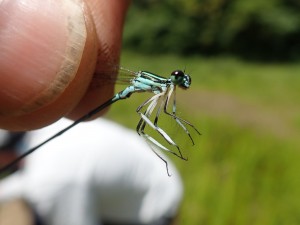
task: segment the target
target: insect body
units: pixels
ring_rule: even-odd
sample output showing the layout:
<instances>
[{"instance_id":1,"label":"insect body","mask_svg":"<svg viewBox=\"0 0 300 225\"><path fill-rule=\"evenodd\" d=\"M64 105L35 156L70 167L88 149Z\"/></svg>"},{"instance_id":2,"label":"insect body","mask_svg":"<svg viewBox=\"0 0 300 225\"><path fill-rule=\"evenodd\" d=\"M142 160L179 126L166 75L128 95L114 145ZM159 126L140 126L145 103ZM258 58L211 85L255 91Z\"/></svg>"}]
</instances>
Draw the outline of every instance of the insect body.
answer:
<instances>
[{"instance_id":1,"label":"insect body","mask_svg":"<svg viewBox=\"0 0 300 225\"><path fill-rule=\"evenodd\" d=\"M176 70L172 72L169 78L163 77L150 72L144 71L134 72L123 68L119 68L120 72L126 73L126 75L130 77L128 84L129 84L126 88L115 95L110 99L104 103L83 116L64 129L53 135L43 142L18 157L17 159L0 169L0 173L4 172L7 169L48 142L59 136L79 123L88 119L105 108L119 100L129 98L133 93L144 92L152 92L154 95L148 99L138 107L136 111L141 116L136 129L138 134L143 137L151 147L154 153L165 162L168 171L167 161L162 158L156 151L155 149L159 149L170 153L177 156L182 159L185 159L182 154L179 147L167 133L163 129L158 126L158 120L161 113L162 112L174 119L176 121L189 137L192 143L195 144L186 126L187 124L194 129L199 135L199 131L189 122L181 118L176 115L176 87L187 89L191 86L191 77L180 70ZM147 125L156 131L172 146L177 147L178 153L167 148L145 132L145 128ZM167 111L168 106L172 97L173 95L172 112ZM156 109L155 117L153 121L149 118Z\"/></svg>"},{"instance_id":2,"label":"insect body","mask_svg":"<svg viewBox=\"0 0 300 225\"><path fill-rule=\"evenodd\" d=\"M172 71L170 78L166 78L146 71L132 72L127 70L127 72L135 73L135 77L131 81L131 85L116 95L115 96L116 99L121 99L130 97L132 93L139 92L151 92L155 94L138 107L136 111L141 117L136 129L139 135L143 136L150 145L151 146L153 145L160 149L171 153L183 159L185 159L182 154L179 147L165 131L157 125L159 116L162 111L166 114L174 119L182 128L189 137L193 144L195 144L188 130L185 125L186 124L190 126L199 134L200 134L198 130L189 122L181 118L176 115L176 101L175 94L177 86L183 89L188 89L191 84L191 77L180 70ZM161 144L152 137L145 133L144 128L148 125L155 130L171 145L177 148L179 155L175 152L168 149L168 148ZM172 112L168 112L167 109L172 95L174 95L172 108ZM151 121L150 118L155 108L157 108L155 117L154 121ZM155 150L154 151L167 165L167 162L163 158L159 156ZM148 105L147 109L143 113L142 110L147 105Z\"/></svg>"}]
</instances>

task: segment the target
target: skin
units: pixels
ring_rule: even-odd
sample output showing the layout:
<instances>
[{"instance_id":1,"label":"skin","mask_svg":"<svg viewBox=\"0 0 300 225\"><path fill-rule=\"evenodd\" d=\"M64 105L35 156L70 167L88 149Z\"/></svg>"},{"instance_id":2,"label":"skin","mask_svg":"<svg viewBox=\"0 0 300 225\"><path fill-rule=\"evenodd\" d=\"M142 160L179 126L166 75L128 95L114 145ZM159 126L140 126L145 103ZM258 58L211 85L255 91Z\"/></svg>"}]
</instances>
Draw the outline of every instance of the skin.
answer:
<instances>
[{"instance_id":1,"label":"skin","mask_svg":"<svg viewBox=\"0 0 300 225\"><path fill-rule=\"evenodd\" d=\"M37 0L0 0L0 128L17 131L36 129L52 123L64 116L74 119L78 118L93 108L99 105L111 97L114 92L112 84L108 85L103 80L108 73L112 77L114 73L111 65L116 65L119 61L122 33L125 15L129 4L129 0L50 0L43 1Z\"/></svg>"}]
</instances>

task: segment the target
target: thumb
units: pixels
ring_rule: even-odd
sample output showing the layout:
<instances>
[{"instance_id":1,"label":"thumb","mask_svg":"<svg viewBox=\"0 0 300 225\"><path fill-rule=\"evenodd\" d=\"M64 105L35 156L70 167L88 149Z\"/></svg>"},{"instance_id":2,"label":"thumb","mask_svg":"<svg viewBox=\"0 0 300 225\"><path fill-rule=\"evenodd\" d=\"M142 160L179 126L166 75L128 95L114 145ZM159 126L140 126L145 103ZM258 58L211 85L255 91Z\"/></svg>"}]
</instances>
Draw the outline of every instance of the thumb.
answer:
<instances>
[{"instance_id":1,"label":"thumb","mask_svg":"<svg viewBox=\"0 0 300 225\"><path fill-rule=\"evenodd\" d=\"M53 122L71 111L78 103L84 94L91 80L97 57L97 41L94 26L85 7L80 0L43 1L37 0L0 0L0 127L13 130L33 129Z\"/></svg>"}]
</instances>

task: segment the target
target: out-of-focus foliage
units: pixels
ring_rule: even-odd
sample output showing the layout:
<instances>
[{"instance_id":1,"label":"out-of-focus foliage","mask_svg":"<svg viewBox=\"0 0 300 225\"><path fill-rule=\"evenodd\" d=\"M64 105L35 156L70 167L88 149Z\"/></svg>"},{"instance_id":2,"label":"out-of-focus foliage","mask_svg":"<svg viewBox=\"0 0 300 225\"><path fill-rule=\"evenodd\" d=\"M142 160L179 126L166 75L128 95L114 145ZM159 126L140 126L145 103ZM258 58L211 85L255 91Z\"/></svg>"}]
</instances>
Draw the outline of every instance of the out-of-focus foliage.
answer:
<instances>
[{"instance_id":1,"label":"out-of-focus foliage","mask_svg":"<svg viewBox=\"0 0 300 225\"><path fill-rule=\"evenodd\" d=\"M212 54L229 53L259 59L291 59L300 57L300 0L269 0L265 1L259 0L166 0L162 1L156 0L136 0L133 3L128 16L127 24L124 36L124 46L133 49L149 53L158 53L167 52L179 54Z\"/></svg>"},{"instance_id":2,"label":"out-of-focus foliage","mask_svg":"<svg viewBox=\"0 0 300 225\"><path fill-rule=\"evenodd\" d=\"M296 103L300 100L299 86L300 82L300 63L257 63L240 60L235 57L225 57L179 56L172 54L149 55L133 52L123 51L122 60L122 66L135 70L140 69L150 71L163 76L168 76L172 70L186 66L186 70L192 77L192 87L188 90L177 89L177 111L179 116L188 120L199 129L202 135L198 135L188 127L195 142L194 147L189 141L184 144L180 144L182 152L188 161L181 160L169 154L169 158L175 162L182 176L185 188L184 199L179 216L178 224L191 225L300 225L300 181L299 177L300 165L300 105ZM148 97L141 93L134 95L128 99L114 105L107 116L134 129L140 117L135 113L136 108ZM178 135L183 130L170 118L166 118L162 116L158 123L162 129L172 129L169 134L181 143L186 140L186 134ZM117 86L116 90L121 90L125 86ZM159 133L153 133L155 138L159 138ZM164 169L162 173L167 174Z\"/></svg>"}]
</instances>

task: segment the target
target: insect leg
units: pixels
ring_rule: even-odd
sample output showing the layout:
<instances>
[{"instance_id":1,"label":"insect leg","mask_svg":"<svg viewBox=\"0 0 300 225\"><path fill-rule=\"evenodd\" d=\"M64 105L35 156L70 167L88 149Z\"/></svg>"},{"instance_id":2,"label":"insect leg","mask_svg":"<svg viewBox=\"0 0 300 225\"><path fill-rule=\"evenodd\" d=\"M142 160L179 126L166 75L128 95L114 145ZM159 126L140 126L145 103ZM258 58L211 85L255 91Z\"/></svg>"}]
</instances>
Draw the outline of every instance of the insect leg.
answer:
<instances>
[{"instance_id":1,"label":"insect leg","mask_svg":"<svg viewBox=\"0 0 300 225\"><path fill-rule=\"evenodd\" d=\"M186 120L185 120L181 118L176 115L176 91L175 86L171 87L170 88L170 92L169 90L168 95L165 102L164 108L164 112L168 115L175 119L175 121L179 124L189 137L191 139L193 146L194 144L194 142L188 130L184 125L183 123L185 123L192 127L199 135L201 135L199 131L196 128L196 127ZM167 110L168 104L173 93L174 95L174 97L172 109L172 113L169 113Z\"/></svg>"},{"instance_id":2,"label":"insect leg","mask_svg":"<svg viewBox=\"0 0 300 225\"><path fill-rule=\"evenodd\" d=\"M147 117L150 117L151 114L156 105L158 100L160 96L160 94L159 94L152 97L147 100L141 105L136 110L139 114L141 110L146 104L150 103L150 104L144 113ZM142 134L140 133L144 133L144 129L146 125L145 121L141 118L136 128L137 133L140 135Z\"/></svg>"},{"instance_id":3,"label":"insect leg","mask_svg":"<svg viewBox=\"0 0 300 225\"><path fill-rule=\"evenodd\" d=\"M177 154L173 152L173 154L178 156L178 157L183 159L186 160L182 155L182 154L179 147L165 131L159 127L154 125L152 121L145 115L143 113L139 112L140 115L144 123L148 125L153 129L157 131L169 144L175 146L177 149L180 155L177 155ZM143 129L142 128L141 132L143 135L145 134ZM144 125L143 128L145 127Z\"/></svg>"},{"instance_id":4,"label":"insect leg","mask_svg":"<svg viewBox=\"0 0 300 225\"><path fill-rule=\"evenodd\" d=\"M171 176L169 172L168 164L167 160L166 160L160 155L158 153L154 148L153 146L154 144L157 148L161 148L160 149L171 153L173 154L175 153L171 151L163 146L154 139L148 135L146 134L145 133L145 138L147 143L150 147L152 151L153 153L154 151L154 154L158 157L165 163L168 176Z\"/></svg>"},{"instance_id":5,"label":"insect leg","mask_svg":"<svg viewBox=\"0 0 300 225\"><path fill-rule=\"evenodd\" d=\"M180 158L184 159L178 146L177 145L170 137L166 132L154 124L153 123L149 118L151 115L161 97L161 94L157 94L145 102L149 103L150 101L150 103L148 107L144 113L140 112L141 108L142 107L139 107L139 111L137 110L141 118L136 128L139 135L144 137L145 139L150 141L153 144L164 150L172 153ZM160 144L152 137L144 132L144 128L145 128L147 124L152 128L162 135L165 140L170 144L174 146L179 150L180 155L178 155L174 152L168 149Z\"/></svg>"}]
</instances>

